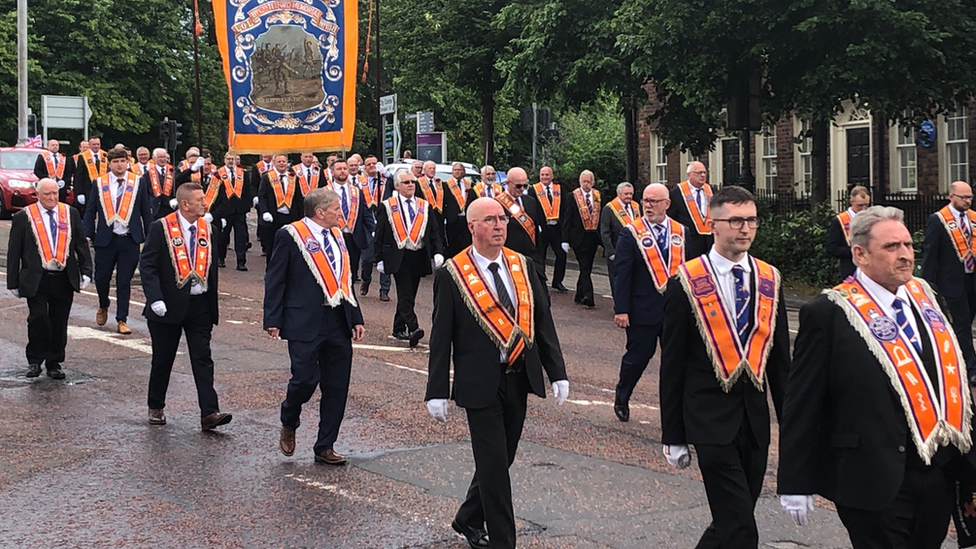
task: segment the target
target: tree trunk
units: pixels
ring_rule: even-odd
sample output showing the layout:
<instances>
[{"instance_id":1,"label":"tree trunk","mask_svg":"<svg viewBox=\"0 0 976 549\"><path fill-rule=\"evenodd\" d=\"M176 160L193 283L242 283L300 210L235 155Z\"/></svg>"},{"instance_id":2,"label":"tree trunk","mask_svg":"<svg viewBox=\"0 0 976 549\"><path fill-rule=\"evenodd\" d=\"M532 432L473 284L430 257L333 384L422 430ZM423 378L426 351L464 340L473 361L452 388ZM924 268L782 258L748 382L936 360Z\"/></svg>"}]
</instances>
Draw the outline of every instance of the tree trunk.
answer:
<instances>
[{"instance_id":1,"label":"tree trunk","mask_svg":"<svg viewBox=\"0 0 976 549\"><path fill-rule=\"evenodd\" d=\"M826 120L814 119L811 125L812 137L811 151L812 173L812 187L811 204L829 203L830 195L829 180L827 170L827 152L829 141L829 122Z\"/></svg>"},{"instance_id":2,"label":"tree trunk","mask_svg":"<svg viewBox=\"0 0 976 549\"><path fill-rule=\"evenodd\" d=\"M633 109L625 109L624 113L625 121L625 139L626 161L626 180L639 189L648 183L644 181L638 181L639 177L638 166L638 143L637 120L637 111Z\"/></svg>"},{"instance_id":3,"label":"tree trunk","mask_svg":"<svg viewBox=\"0 0 976 549\"><path fill-rule=\"evenodd\" d=\"M494 139L494 114L495 102L493 93L489 92L482 95L482 141L484 152L484 165L493 165L495 160Z\"/></svg>"}]
</instances>

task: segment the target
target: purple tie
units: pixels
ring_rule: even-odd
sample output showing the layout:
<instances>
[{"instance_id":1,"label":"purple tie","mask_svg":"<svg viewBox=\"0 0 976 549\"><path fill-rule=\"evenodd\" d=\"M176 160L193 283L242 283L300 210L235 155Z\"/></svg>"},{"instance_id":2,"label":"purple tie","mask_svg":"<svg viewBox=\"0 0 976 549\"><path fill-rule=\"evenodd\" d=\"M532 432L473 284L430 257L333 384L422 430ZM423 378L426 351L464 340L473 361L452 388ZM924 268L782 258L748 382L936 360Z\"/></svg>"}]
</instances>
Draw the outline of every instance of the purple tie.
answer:
<instances>
[{"instance_id":1,"label":"purple tie","mask_svg":"<svg viewBox=\"0 0 976 549\"><path fill-rule=\"evenodd\" d=\"M58 227L55 210L48 210L50 231L55 243L57 242L58 234Z\"/></svg>"},{"instance_id":2,"label":"purple tie","mask_svg":"<svg viewBox=\"0 0 976 549\"><path fill-rule=\"evenodd\" d=\"M971 250L972 242L972 235L971 228L967 221L968 213L964 211L960 217L960 227L966 240L967 245ZM976 268L976 261L971 252L967 255L964 264L966 273L972 273Z\"/></svg>"}]
</instances>

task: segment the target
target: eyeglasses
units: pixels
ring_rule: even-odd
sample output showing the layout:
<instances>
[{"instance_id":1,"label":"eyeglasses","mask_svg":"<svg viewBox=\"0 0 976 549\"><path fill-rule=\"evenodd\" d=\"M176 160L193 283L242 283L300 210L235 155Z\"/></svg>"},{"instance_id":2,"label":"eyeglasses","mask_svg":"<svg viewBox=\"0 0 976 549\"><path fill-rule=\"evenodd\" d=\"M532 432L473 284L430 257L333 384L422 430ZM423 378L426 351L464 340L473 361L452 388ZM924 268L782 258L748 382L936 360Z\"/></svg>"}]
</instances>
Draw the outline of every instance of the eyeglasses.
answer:
<instances>
[{"instance_id":1,"label":"eyeglasses","mask_svg":"<svg viewBox=\"0 0 976 549\"><path fill-rule=\"evenodd\" d=\"M963 195L952 193L952 195L957 197L963 200L970 200L974 197L973 196L972 194L967 195Z\"/></svg>"},{"instance_id":2,"label":"eyeglasses","mask_svg":"<svg viewBox=\"0 0 976 549\"><path fill-rule=\"evenodd\" d=\"M706 171L691 171L693 172L689 172L689 173L697 175L707 175L708 172Z\"/></svg>"},{"instance_id":3,"label":"eyeglasses","mask_svg":"<svg viewBox=\"0 0 976 549\"><path fill-rule=\"evenodd\" d=\"M496 216L488 216L482 219L481 221L489 225L494 225L499 223L503 224L507 224L510 219L510 217L506 215L500 215Z\"/></svg>"},{"instance_id":4,"label":"eyeglasses","mask_svg":"<svg viewBox=\"0 0 976 549\"><path fill-rule=\"evenodd\" d=\"M514 187L517 189L523 189L527 187L529 185L525 184L514 184Z\"/></svg>"},{"instance_id":5,"label":"eyeglasses","mask_svg":"<svg viewBox=\"0 0 976 549\"><path fill-rule=\"evenodd\" d=\"M643 204L655 205L670 200L668 199L642 199Z\"/></svg>"},{"instance_id":6,"label":"eyeglasses","mask_svg":"<svg viewBox=\"0 0 976 549\"><path fill-rule=\"evenodd\" d=\"M721 221L727 222L732 229L740 231L747 222L750 229L756 229L759 225L759 218L754 216L746 218L740 217L735 217L724 219L712 219L716 222Z\"/></svg>"}]
</instances>

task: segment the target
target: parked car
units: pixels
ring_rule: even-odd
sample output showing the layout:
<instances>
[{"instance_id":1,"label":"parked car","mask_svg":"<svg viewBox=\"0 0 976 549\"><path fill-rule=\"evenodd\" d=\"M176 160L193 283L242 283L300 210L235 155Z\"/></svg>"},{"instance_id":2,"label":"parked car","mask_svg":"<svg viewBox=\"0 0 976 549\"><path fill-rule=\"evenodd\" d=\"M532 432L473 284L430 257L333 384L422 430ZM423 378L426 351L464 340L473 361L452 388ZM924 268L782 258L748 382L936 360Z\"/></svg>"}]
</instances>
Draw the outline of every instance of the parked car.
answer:
<instances>
[{"instance_id":1,"label":"parked car","mask_svg":"<svg viewBox=\"0 0 976 549\"><path fill-rule=\"evenodd\" d=\"M9 147L0 147L0 219L9 219L13 213L37 201L37 195L35 187L37 179L33 172L34 167L37 157L42 151L41 149Z\"/></svg>"}]
</instances>

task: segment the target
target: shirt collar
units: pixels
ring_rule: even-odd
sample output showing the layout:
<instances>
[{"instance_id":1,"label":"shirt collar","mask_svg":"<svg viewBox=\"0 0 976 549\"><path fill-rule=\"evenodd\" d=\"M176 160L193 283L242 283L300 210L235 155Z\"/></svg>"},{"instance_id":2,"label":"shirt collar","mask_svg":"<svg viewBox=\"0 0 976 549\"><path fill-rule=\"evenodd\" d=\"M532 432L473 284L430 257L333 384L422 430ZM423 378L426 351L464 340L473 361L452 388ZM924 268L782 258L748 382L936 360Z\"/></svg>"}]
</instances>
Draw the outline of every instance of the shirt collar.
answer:
<instances>
[{"instance_id":1,"label":"shirt collar","mask_svg":"<svg viewBox=\"0 0 976 549\"><path fill-rule=\"evenodd\" d=\"M186 233L189 232L189 228L196 225L195 224L191 224L183 215L181 211L177 211L177 216L180 222L182 232Z\"/></svg>"},{"instance_id":2,"label":"shirt collar","mask_svg":"<svg viewBox=\"0 0 976 549\"><path fill-rule=\"evenodd\" d=\"M727 275L731 272L733 267L737 265L743 268L746 273L751 273L751 263L749 260L749 254L747 253L737 262L733 262L719 254L713 245L712 249L708 252L708 258L718 274L723 277Z\"/></svg>"},{"instance_id":3,"label":"shirt collar","mask_svg":"<svg viewBox=\"0 0 976 549\"><path fill-rule=\"evenodd\" d=\"M852 218L856 216L857 212L852 209L853 208L849 208L848 207L847 212L851 218L852 216Z\"/></svg>"},{"instance_id":4,"label":"shirt collar","mask_svg":"<svg viewBox=\"0 0 976 549\"><path fill-rule=\"evenodd\" d=\"M950 204L949 207L953 215L957 220L961 218L964 214L958 210Z\"/></svg>"},{"instance_id":5,"label":"shirt collar","mask_svg":"<svg viewBox=\"0 0 976 549\"><path fill-rule=\"evenodd\" d=\"M855 272L855 277L876 300L884 307L886 311L892 311L894 302L896 298L900 298L906 303L910 303L908 292L904 284L899 287L894 294L867 276L858 268Z\"/></svg>"},{"instance_id":6,"label":"shirt collar","mask_svg":"<svg viewBox=\"0 0 976 549\"><path fill-rule=\"evenodd\" d=\"M494 259L490 259L482 255L472 246L472 251L476 262L481 270L485 272L489 272L488 266L492 263L497 263L501 266L503 266L503 255L500 249L498 256Z\"/></svg>"},{"instance_id":7,"label":"shirt collar","mask_svg":"<svg viewBox=\"0 0 976 549\"><path fill-rule=\"evenodd\" d=\"M327 229L316 222L310 217L306 217L305 220L306 223L312 231L316 233L316 236L321 235L323 230L329 231Z\"/></svg>"}]
</instances>

